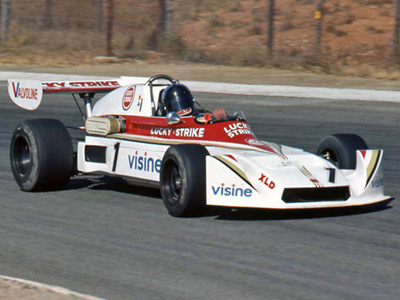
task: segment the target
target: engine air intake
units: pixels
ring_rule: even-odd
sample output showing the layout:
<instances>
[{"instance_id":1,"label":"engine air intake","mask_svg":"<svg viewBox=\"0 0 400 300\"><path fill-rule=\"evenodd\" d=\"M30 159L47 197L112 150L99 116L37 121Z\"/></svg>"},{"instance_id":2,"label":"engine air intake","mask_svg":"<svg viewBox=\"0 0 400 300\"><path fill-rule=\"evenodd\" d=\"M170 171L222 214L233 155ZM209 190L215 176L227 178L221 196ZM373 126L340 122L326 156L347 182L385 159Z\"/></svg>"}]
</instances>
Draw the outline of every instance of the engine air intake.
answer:
<instances>
[{"instance_id":1,"label":"engine air intake","mask_svg":"<svg viewBox=\"0 0 400 300\"><path fill-rule=\"evenodd\" d=\"M95 135L106 136L110 134L117 133L121 132L124 128L123 123L122 121L115 118L100 117L92 116L87 119L86 124L86 131L88 134Z\"/></svg>"}]
</instances>

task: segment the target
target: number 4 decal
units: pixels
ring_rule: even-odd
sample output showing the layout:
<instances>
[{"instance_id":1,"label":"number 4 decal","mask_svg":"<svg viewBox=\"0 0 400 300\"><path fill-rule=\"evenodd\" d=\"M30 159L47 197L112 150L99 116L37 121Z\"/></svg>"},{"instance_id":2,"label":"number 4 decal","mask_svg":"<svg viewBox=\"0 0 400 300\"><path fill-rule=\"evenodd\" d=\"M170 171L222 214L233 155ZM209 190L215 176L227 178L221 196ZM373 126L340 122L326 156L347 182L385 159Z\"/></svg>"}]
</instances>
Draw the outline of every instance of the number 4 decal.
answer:
<instances>
[{"instance_id":1,"label":"number 4 decal","mask_svg":"<svg viewBox=\"0 0 400 300\"><path fill-rule=\"evenodd\" d=\"M140 113L142 109L143 99L141 95L138 96L138 101L137 105L139 108L138 112L139 111Z\"/></svg>"}]
</instances>

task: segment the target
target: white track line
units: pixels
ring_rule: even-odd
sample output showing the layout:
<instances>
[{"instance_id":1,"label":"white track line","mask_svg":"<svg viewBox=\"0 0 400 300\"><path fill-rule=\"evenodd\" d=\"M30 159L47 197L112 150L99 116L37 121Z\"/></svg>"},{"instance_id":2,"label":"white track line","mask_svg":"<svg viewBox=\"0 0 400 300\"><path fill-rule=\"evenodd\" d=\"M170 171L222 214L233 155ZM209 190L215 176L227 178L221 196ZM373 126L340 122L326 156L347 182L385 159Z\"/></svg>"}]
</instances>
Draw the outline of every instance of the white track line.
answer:
<instances>
[{"instance_id":1,"label":"white track line","mask_svg":"<svg viewBox=\"0 0 400 300\"><path fill-rule=\"evenodd\" d=\"M353 89L310 87L275 85L258 85L242 84L220 83L192 81L183 81L182 83L188 85L191 90L195 92L203 92L229 94L263 96L273 96L286 97L307 98L330 99L351 100L376 101L383 102L395 102L400 103L400 92L396 91L373 90L361 89ZM110 78L94 76L70 75L60 74L38 73L16 72L0 72L0 81L5 81L11 78L16 79L38 80L45 81L59 81L82 80L93 79L97 80ZM142 83L146 82L148 78L142 77L127 77L131 81Z\"/></svg>"},{"instance_id":2,"label":"white track line","mask_svg":"<svg viewBox=\"0 0 400 300\"><path fill-rule=\"evenodd\" d=\"M40 290L44 290L52 292L63 295L72 296L85 300L105 300L104 298L100 298L78 293L62 287L49 285L36 282L22 279L5 276L0 275L0 280L2 280L5 282L9 282L26 284L30 287L32 287L36 288Z\"/></svg>"},{"instance_id":3,"label":"white track line","mask_svg":"<svg viewBox=\"0 0 400 300\"><path fill-rule=\"evenodd\" d=\"M379 101L382 102L396 102L400 103L400 92L396 91L371 90L355 89L307 87L276 85L261 85L239 84L218 83L202 82L189 82L188 80L187 84L192 90L197 91L231 94L266 96L293 97L300 98L309 98L347 100Z\"/></svg>"}]
</instances>

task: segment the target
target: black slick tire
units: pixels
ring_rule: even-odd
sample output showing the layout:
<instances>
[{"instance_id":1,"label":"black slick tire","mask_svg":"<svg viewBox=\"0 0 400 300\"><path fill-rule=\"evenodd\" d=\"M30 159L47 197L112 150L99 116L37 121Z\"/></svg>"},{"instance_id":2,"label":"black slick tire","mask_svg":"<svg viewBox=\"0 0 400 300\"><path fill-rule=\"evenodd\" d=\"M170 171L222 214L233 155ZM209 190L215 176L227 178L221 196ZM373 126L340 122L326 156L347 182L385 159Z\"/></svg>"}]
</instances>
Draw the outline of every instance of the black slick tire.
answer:
<instances>
[{"instance_id":1,"label":"black slick tire","mask_svg":"<svg viewBox=\"0 0 400 300\"><path fill-rule=\"evenodd\" d=\"M360 136L353 134L334 134L326 137L322 140L319 146L317 151L317 155L320 155L334 164L340 169L356 169L356 150L365 150L369 148L366 143Z\"/></svg>"},{"instance_id":2,"label":"black slick tire","mask_svg":"<svg viewBox=\"0 0 400 300\"><path fill-rule=\"evenodd\" d=\"M10 158L11 168L15 179L21 190L30 192L34 191L57 190L63 188L67 183L72 175L74 162L72 141L68 131L61 121L53 119L34 119L24 121L19 124L13 134L10 147Z\"/></svg>"},{"instance_id":3,"label":"black slick tire","mask_svg":"<svg viewBox=\"0 0 400 300\"><path fill-rule=\"evenodd\" d=\"M202 211L206 204L206 176L205 163L206 157L209 153L204 146L188 144L186 145L175 145L170 147L166 152L163 158L161 167L160 178L161 193L163 201L170 215L177 217L187 217Z\"/></svg>"}]
</instances>

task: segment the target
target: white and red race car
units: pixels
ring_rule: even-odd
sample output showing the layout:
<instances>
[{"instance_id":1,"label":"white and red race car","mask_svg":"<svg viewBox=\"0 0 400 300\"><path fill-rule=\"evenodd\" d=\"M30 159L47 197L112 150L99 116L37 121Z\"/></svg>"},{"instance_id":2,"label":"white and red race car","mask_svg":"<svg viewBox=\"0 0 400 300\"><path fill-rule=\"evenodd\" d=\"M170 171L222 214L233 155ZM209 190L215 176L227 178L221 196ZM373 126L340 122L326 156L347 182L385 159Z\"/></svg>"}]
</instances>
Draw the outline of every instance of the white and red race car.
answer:
<instances>
[{"instance_id":1,"label":"white and red race car","mask_svg":"<svg viewBox=\"0 0 400 300\"><path fill-rule=\"evenodd\" d=\"M349 134L332 135L323 139L316 154L311 154L299 149L259 140L253 133L242 112L236 112L230 116L222 109L212 112L202 109L186 88L192 105L177 111L167 109L166 94L171 86L183 86L167 75L155 75L144 84L135 84L128 78L99 81L44 82L19 80L9 80L9 93L12 100L20 107L31 110L39 106L43 93L70 93L83 99L86 109L85 124L86 136L84 141L79 142L75 154L68 130L60 121L53 119L35 119L21 122L15 130L12 139L10 153L12 172L22 191L54 190L64 187L72 175L81 174L108 174L133 180L139 185L159 186L165 206L170 214L177 217L189 215L208 206L242 207L276 209L297 209L351 207L390 202L393 198L383 195L382 150L370 150L360 136ZM108 93L93 105L92 100L95 93Z\"/></svg>"}]
</instances>

